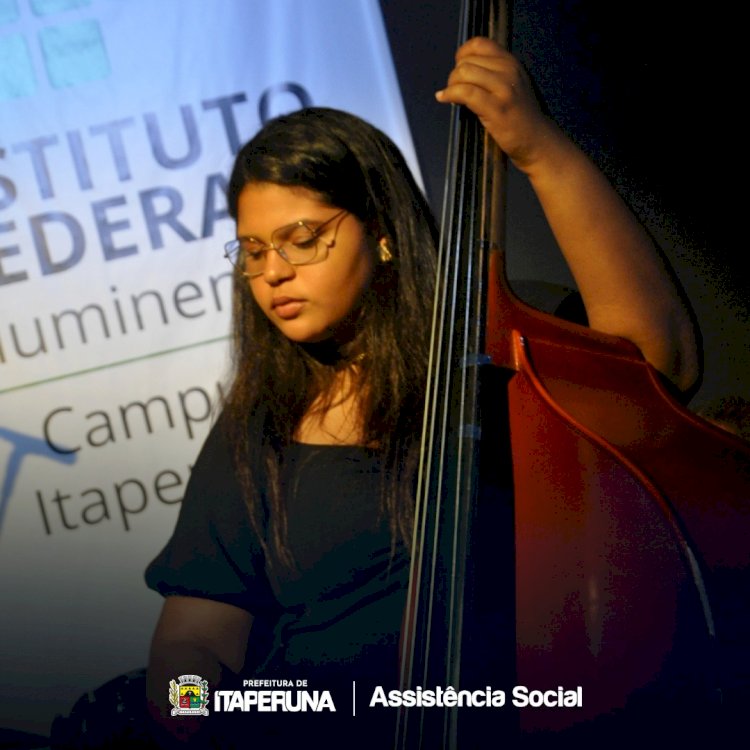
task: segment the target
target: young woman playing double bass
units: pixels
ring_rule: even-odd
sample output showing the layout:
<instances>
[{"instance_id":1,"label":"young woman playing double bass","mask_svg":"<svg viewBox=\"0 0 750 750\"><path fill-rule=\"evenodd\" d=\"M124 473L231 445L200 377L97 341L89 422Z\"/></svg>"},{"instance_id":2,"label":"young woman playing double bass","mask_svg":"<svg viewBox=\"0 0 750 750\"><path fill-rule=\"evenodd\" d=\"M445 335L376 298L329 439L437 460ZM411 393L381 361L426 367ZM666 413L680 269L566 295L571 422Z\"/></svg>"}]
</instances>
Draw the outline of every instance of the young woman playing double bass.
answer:
<instances>
[{"instance_id":1,"label":"young woman playing double bass","mask_svg":"<svg viewBox=\"0 0 750 750\"><path fill-rule=\"evenodd\" d=\"M309 690L330 690L340 707L329 723L333 731L343 731L353 679L363 686L396 684L399 634L408 578L409 549L435 279L436 228L425 201L395 146L381 133L348 113L310 108L272 121L239 152L229 186L229 209L237 224L237 239L226 250L235 267L234 308L234 378L226 404L195 465L173 537L147 570L147 583L166 597L153 640L149 669L149 702L152 715L170 735L190 734L190 722L169 717L168 683L179 674L201 675L214 691L238 678L305 679ZM488 39L474 38L461 46L445 88L436 95L440 102L467 106L531 184L576 281L592 328L629 339L678 390L687 391L698 376L698 353L690 314L663 260L640 225L594 165L539 109L526 75L513 56ZM257 713L238 722L249 744L260 747L303 726L289 713L279 728ZM375 737L374 746L386 747L392 730L382 715L365 733L354 718L358 744Z\"/></svg>"}]
</instances>

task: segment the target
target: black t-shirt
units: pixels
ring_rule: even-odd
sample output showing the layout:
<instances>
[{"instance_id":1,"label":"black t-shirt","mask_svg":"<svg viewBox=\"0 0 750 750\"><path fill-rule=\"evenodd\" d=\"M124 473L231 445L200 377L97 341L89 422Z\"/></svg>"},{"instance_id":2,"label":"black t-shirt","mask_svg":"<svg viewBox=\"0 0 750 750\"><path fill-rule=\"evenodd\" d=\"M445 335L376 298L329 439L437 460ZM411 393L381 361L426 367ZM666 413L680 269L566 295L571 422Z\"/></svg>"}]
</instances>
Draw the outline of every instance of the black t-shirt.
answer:
<instances>
[{"instance_id":1,"label":"black t-shirt","mask_svg":"<svg viewBox=\"0 0 750 750\"><path fill-rule=\"evenodd\" d=\"M357 446L324 446L293 444L283 454L281 480L288 511L288 539L296 564L296 571L268 565L250 523L240 488L233 471L230 449L219 425L212 430L193 469L173 536L145 573L148 585L161 593L208 598L241 607L254 616L243 679L256 676L306 680L313 689L345 688L348 698L353 680L371 684L395 684L398 676L398 640L408 578L408 555L400 544L393 553L389 525L380 510L380 461L370 450Z\"/></svg>"}]
</instances>

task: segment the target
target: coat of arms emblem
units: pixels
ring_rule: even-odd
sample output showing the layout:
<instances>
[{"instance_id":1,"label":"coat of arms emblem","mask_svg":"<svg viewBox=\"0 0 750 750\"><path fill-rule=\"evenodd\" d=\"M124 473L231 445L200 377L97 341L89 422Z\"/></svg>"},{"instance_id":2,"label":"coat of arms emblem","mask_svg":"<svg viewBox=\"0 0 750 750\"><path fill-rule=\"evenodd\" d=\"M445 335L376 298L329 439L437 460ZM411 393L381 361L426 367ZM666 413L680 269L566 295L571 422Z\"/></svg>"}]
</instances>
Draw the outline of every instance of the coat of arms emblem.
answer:
<instances>
[{"instance_id":1,"label":"coat of arms emblem","mask_svg":"<svg viewBox=\"0 0 750 750\"><path fill-rule=\"evenodd\" d=\"M182 675L176 680L171 680L169 684L169 700L173 707L171 715L194 716L198 715L209 716L207 707L209 690L207 681L196 675Z\"/></svg>"}]
</instances>

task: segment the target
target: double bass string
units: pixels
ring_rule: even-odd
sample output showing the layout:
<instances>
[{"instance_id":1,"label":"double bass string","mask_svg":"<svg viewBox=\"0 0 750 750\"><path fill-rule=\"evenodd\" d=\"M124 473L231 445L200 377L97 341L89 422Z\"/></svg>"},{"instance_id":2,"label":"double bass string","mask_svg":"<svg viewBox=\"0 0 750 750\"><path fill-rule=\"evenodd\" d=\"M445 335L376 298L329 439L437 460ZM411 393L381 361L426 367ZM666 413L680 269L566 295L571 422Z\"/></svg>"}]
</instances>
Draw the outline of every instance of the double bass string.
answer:
<instances>
[{"instance_id":1,"label":"double bass string","mask_svg":"<svg viewBox=\"0 0 750 750\"><path fill-rule=\"evenodd\" d=\"M415 517L409 597L405 614L402 659L402 687L445 685L460 687L464 602L470 520L477 490L478 445L482 434L479 422L479 369L483 362L484 317L482 313L487 261L487 194L492 174L488 171L483 131L476 117L464 108L454 107L451 116L451 131L438 262L438 268ZM486 31L490 3L464 3L459 42ZM444 712L440 740L445 748L456 744L456 711ZM413 716L409 731L424 739L424 713L420 713L415 728ZM398 737L407 737L407 713L399 716Z\"/></svg>"},{"instance_id":2,"label":"double bass string","mask_svg":"<svg viewBox=\"0 0 750 750\"><path fill-rule=\"evenodd\" d=\"M427 614L420 609L420 592L424 589L423 581L429 580L428 589L433 590L435 583L435 565L428 562L435 559L435 534L430 535L427 527L430 516L428 509L430 482L434 465L437 475L441 473L442 452L436 445L438 413L441 388L439 364L446 344L446 288L445 269L449 261L446 257L445 238L452 233L455 217L452 211L443 210L436 274L436 280L425 398L425 405L415 508L415 519L411 553L410 588L404 618L403 646L401 660L401 688L412 686L415 676L414 671L420 669L415 663L417 646L427 655L430 649L429 637L432 614L431 599L426 602ZM456 174L458 161L458 132L459 124L457 108L452 105L446 170L448 174ZM455 181L445 179L443 202L444 207L455 205ZM425 676L424 668L416 681L423 683ZM406 715L399 716L399 726L406 723ZM421 620L420 628L416 622L418 614ZM460 30L459 41L464 36Z\"/></svg>"}]
</instances>

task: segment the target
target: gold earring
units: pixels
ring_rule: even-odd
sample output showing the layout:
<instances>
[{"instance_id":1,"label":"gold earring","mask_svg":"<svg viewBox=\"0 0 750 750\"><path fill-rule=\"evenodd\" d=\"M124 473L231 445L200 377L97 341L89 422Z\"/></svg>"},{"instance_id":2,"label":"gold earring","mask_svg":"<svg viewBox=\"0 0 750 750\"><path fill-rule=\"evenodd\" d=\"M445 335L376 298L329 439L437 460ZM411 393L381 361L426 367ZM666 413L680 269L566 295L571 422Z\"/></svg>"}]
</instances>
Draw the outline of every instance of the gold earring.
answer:
<instances>
[{"instance_id":1,"label":"gold earring","mask_svg":"<svg viewBox=\"0 0 750 750\"><path fill-rule=\"evenodd\" d=\"M392 261L393 257L391 252L388 246L388 241L386 237L381 237L378 243L379 249L379 258L382 263L387 263Z\"/></svg>"}]
</instances>

